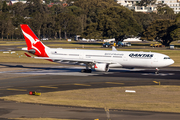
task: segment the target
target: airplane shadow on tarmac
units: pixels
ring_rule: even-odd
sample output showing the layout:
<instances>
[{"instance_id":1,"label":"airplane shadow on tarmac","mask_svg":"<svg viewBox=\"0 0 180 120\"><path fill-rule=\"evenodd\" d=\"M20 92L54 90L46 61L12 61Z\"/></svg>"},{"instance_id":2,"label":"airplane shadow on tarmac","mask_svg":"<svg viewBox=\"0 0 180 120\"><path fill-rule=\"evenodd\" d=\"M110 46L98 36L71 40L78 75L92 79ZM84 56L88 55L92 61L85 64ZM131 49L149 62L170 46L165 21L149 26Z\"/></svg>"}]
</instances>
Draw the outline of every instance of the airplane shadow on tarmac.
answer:
<instances>
[{"instance_id":1,"label":"airplane shadow on tarmac","mask_svg":"<svg viewBox=\"0 0 180 120\"><path fill-rule=\"evenodd\" d=\"M117 68L113 68L111 69L107 72L98 72L94 70L92 70L92 73L81 73L81 69L85 69L85 66L80 67L76 67L72 66L73 67L61 66L37 66L19 65L4 64L0 64L0 66L3 66L13 68L21 68L30 69L28 70L21 70L17 71L17 73L28 74L35 74L48 75L46 74L52 75L50 74L57 75L66 75L83 76L99 76L116 77L120 77L137 78L151 78L168 79L179 79L180 77L179 70L174 71L174 69L169 70L169 68L162 69L159 74L155 74L155 70L151 68L143 68L133 69Z\"/></svg>"},{"instance_id":2,"label":"airplane shadow on tarmac","mask_svg":"<svg viewBox=\"0 0 180 120\"><path fill-rule=\"evenodd\" d=\"M3 66L13 68L24 68L28 69L43 70L51 70L56 71L56 70L58 71L59 70L67 72L81 72L81 69L85 69L85 65L84 67L73 67L75 68L71 67L68 67L64 66L66 67L61 66L57 67L58 66L52 67L54 66L50 67L41 67L43 66L39 67L36 67L32 66L34 67L29 66L17 65L1 64L0 65L1 66ZM92 71L94 73L104 73L102 74L112 73L116 72L116 73L120 72L125 73L142 73L140 74L147 73L154 74L154 72L155 70L139 69L133 69L117 68L112 68L107 72L101 72L95 71L93 68Z\"/></svg>"}]
</instances>

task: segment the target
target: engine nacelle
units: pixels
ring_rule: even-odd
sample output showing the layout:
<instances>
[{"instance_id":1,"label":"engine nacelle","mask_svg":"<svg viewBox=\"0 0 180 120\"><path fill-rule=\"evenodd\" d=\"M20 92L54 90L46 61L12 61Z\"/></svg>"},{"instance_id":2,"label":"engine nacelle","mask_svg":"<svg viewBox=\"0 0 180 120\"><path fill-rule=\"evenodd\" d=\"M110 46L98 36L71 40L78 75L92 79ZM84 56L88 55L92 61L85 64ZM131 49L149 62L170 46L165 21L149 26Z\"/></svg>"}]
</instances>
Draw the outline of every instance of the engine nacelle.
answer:
<instances>
[{"instance_id":1,"label":"engine nacelle","mask_svg":"<svg viewBox=\"0 0 180 120\"><path fill-rule=\"evenodd\" d=\"M103 63L96 63L94 66L94 68L96 71L105 72L109 71L109 64Z\"/></svg>"}]
</instances>

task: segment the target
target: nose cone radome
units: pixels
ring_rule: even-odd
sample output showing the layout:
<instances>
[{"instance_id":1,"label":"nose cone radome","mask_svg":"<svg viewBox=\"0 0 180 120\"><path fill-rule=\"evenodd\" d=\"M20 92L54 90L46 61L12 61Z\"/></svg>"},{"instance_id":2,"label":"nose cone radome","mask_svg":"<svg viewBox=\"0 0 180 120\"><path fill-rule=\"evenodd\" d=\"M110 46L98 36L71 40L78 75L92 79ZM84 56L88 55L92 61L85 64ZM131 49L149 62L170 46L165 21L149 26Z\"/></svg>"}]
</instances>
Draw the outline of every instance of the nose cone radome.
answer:
<instances>
[{"instance_id":1,"label":"nose cone radome","mask_svg":"<svg viewBox=\"0 0 180 120\"><path fill-rule=\"evenodd\" d=\"M174 60L170 59L169 64L170 65L174 64Z\"/></svg>"},{"instance_id":2,"label":"nose cone radome","mask_svg":"<svg viewBox=\"0 0 180 120\"><path fill-rule=\"evenodd\" d=\"M174 64L174 60L170 59L169 59L165 62L166 66L170 66L170 65Z\"/></svg>"},{"instance_id":3,"label":"nose cone radome","mask_svg":"<svg viewBox=\"0 0 180 120\"><path fill-rule=\"evenodd\" d=\"M171 65L174 64L174 60L170 59L165 59L162 63L158 63L162 65L161 67L166 67Z\"/></svg>"}]
</instances>

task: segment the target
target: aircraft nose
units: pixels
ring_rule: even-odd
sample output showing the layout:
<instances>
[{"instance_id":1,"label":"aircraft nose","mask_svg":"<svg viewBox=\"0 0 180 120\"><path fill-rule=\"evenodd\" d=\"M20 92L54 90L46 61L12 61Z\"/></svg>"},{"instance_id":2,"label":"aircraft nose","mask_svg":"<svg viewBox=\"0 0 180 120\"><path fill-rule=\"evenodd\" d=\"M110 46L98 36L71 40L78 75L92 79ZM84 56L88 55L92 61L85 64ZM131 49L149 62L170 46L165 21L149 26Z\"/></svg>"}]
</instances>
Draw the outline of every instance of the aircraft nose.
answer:
<instances>
[{"instance_id":1,"label":"aircraft nose","mask_svg":"<svg viewBox=\"0 0 180 120\"><path fill-rule=\"evenodd\" d=\"M174 64L174 60L170 59L172 60L172 64Z\"/></svg>"},{"instance_id":2,"label":"aircraft nose","mask_svg":"<svg viewBox=\"0 0 180 120\"><path fill-rule=\"evenodd\" d=\"M174 60L170 59L169 63L170 65L174 64Z\"/></svg>"}]
</instances>

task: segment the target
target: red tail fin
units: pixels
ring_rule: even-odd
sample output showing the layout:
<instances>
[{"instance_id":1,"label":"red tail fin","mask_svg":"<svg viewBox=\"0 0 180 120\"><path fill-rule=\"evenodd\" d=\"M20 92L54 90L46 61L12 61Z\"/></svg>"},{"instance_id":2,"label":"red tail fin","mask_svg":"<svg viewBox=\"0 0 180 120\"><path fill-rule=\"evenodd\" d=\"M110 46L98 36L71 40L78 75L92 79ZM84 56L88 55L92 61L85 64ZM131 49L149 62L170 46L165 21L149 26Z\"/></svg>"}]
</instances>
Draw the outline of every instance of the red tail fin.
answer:
<instances>
[{"instance_id":1,"label":"red tail fin","mask_svg":"<svg viewBox=\"0 0 180 120\"><path fill-rule=\"evenodd\" d=\"M49 48L45 46L38 38L27 24L21 24L20 26L22 30L24 36L28 49L29 50L33 50L35 51L34 55L41 57L48 57L48 55L46 53L45 48Z\"/></svg>"}]
</instances>

